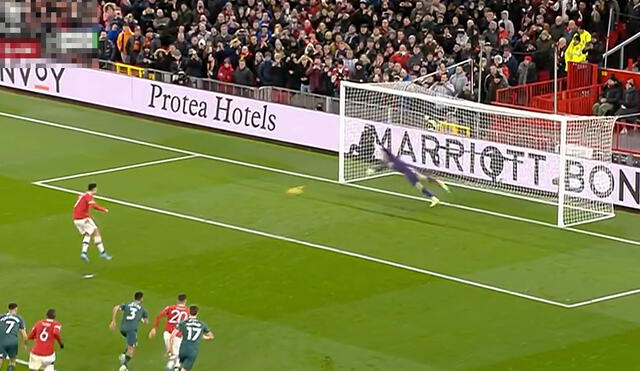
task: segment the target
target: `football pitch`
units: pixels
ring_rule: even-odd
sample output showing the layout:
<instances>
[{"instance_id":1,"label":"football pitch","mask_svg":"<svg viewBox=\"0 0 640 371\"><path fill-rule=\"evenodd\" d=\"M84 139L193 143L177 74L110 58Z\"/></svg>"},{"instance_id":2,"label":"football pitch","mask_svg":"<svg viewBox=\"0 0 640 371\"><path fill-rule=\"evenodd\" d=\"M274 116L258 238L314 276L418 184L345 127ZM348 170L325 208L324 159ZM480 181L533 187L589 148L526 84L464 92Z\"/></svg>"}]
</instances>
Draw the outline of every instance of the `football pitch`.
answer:
<instances>
[{"instance_id":1,"label":"football pitch","mask_svg":"<svg viewBox=\"0 0 640 371\"><path fill-rule=\"evenodd\" d=\"M58 352L58 371L117 371L117 356L125 347L120 335L108 330L111 307L130 300L135 290L145 291L144 305L152 318L184 291L201 309L200 317L213 330L216 340L202 343L196 370L636 370L640 341L640 215L619 209L614 219L566 230L553 227L555 208L456 187L451 194L439 194L444 204L432 209L399 177L391 176L351 185L337 184L337 156L155 121L123 114L0 90L0 233L1 306L16 300L29 328L50 307L57 308L66 348ZM102 261L92 244L89 265L80 260L80 237L70 219L76 196L90 181L99 183L98 203L111 209L108 215L93 212L113 261ZM161 337L146 339L150 326L141 325L138 351L130 366L131 371L162 370L165 363ZM286 191L298 187L304 191L294 196ZM82 279L85 273L95 273L94 279Z\"/></svg>"}]
</instances>

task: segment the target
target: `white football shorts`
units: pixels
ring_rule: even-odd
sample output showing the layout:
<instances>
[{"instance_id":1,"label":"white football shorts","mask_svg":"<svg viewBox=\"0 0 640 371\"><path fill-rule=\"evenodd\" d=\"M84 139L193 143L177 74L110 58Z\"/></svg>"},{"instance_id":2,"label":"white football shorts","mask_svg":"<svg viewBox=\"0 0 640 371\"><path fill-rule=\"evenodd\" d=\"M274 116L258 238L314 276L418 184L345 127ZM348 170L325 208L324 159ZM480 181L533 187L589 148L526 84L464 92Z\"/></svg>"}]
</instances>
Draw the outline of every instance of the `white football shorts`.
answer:
<instances>
[{"instance_id":1,"label":"white football shorts","mask_svg":"<svg viewBox=\"0 0 640 371\"><path fill-rule=\"evenodd\" d=\"M181 337L178 337L174 338L173 346L171 350L172 355L174 356L178 356L182 340L182 338ZM165 343L165 350L168 346L171 335L171 333L164 331L163 335Z\"/></svg>"},{"instance_id":2,"label":"white football shorts","mask_svg":"<svg viewBox=\"0 0 640 371\"><path fill-rule=\"evenodd\" d=\"M29 362L28 366L30 370L35 370L54 371L54 365L56 358L55 352L48 356L41 356L30 353Z\"/></svg>"},{"instance_id":3,"label":"white football shorts","mask_svg":"<svg viewBox=\"0 0 640 371\"><path fill-rule=\"evenodd\" d=\"M92 218L86 218L84 219L76 219L75 218L74 223L80 234L84 235L86 234L91 235L97 230L97 226L93 220Z\"/></svg>"}]
</instances>

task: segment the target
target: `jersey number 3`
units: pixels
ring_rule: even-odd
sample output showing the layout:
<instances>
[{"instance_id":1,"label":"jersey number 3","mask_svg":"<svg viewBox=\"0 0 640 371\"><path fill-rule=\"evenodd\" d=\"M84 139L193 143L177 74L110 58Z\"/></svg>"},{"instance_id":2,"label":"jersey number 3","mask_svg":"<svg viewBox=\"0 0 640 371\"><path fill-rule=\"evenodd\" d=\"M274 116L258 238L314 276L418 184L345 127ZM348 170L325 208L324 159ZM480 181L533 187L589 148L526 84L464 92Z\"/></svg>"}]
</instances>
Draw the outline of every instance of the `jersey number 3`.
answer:
<instances>
[{"instance_id":1,"label":"jersey number 3","mask_svg":"<svg viewBox=\"0 0 640 371\"><path fill-rule=\"evenodd\" d=\"M129 314L126 318L126 320L134 320L136 316L138 309L134 308L129 308L130 313Z\"/></svg>"}]
</instances>

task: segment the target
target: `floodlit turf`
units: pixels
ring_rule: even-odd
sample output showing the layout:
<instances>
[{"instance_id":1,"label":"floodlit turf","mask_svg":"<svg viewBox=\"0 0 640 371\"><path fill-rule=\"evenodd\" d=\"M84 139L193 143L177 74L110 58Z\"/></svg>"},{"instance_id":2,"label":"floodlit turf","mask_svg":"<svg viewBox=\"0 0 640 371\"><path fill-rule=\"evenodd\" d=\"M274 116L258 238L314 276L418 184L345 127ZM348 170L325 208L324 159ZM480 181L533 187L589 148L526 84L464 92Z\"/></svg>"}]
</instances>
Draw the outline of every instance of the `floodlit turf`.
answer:
<instances>
[{"instance_id":1,"label":"floodlit turf","mask_svg":"<svg viewBox=\"0 0 640 371\"><path fill-rule=\"evenodd\" d=\"M217 340L202 344L195 370L632 370L640 340L639 294L569 309L561 306L638 288L640 246L446 206L430 209L424 202L246 166L254 164L335 180L338 160L329 155L167 124L101 110L0 91L0 111L239 161L237 165L202 157L45 183L62 189L82 190L90 180L99 182L101 194L118 202L98 201L111 209L110 215L96 215L113 262L101 261L92 247L90 265L79 260L79 237L70 220L75 195L32 185L33 181L183 156L179 153L0 116L0 190L3 195L0 210L0 266L3 284L0 305L15 299L30 327L50 306L57 307L67 348L58 353L60 371L116 371L118 354L124 346L119 334L108 331L111 306L129 300L135 290L145 291L145 305L153 316L183 291L203 309L201 317L214 331ZM552 223L554 208L456 188L452 194L440 196L449 203ZM620 211L615 219L581 228L640 242L639 215ZM147 340L148 326L142 326L139 350L130 370L161 370L164 364L161 339ZM399 177L386 177L361 184L413 195ZM304 185L303 193L286 191ZM95 273L94 279L82 279L85 273Z\"/></svg>"}]
</instances>

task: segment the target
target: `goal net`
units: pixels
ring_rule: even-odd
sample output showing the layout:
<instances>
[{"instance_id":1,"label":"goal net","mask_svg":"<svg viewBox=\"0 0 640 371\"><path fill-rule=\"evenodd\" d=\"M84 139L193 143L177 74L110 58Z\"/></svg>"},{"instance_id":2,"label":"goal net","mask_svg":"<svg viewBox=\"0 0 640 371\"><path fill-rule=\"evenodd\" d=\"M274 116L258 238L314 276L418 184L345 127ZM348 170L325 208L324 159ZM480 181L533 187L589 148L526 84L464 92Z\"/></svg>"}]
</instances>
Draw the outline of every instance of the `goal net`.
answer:
<instances>
[{"instance_id":1,"label":"goal net","mask_svg":"<svg viewBox=\"0 0 640 371\"><path fill-rule=\"evenodd\" d=\"M451 184L464 188L550 205L556 208L556 222L561 228L614 217L614 210L612 201L613 179L611 171L613 117L581 117L546 114L505 108L438 96L422 86L406 82L379 84L342 83L340 101L340 157L339 182L367 182L367 187L383 187L382 182L369 180L395 174L391 169L373 173L370 169L377 168L382 156L381 146L385 146L419 171L436 175Z\"/></svg>"}]
</instances>

